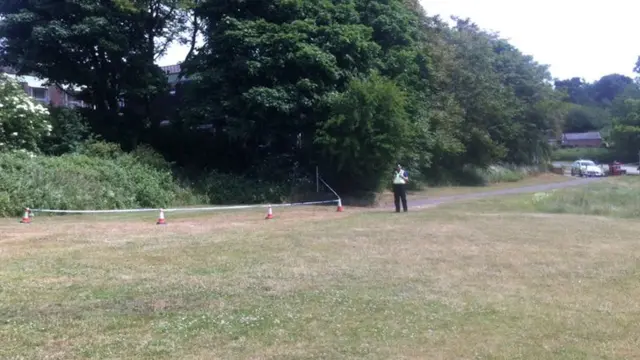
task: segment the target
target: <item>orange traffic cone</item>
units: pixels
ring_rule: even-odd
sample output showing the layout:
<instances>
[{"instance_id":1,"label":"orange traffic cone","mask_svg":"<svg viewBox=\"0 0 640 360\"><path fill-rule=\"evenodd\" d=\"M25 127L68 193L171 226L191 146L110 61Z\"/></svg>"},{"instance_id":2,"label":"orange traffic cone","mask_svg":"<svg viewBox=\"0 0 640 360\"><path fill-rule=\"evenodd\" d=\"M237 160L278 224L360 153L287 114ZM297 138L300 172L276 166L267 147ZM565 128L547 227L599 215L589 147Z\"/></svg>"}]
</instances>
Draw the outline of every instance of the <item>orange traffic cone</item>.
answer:
<instances>
[{"instance_id":1,"label":"orange traffic cone","mask_svg":"<svg viewBox=\"0 0 640 360\"><path fill-rule=\"evenodd\" d=\"M266 219L273 219L273 215L272 206L270 205L269 204L267 214L265 218Z\"/></svg>"},{"instance_id":2,"label":"orange traffic cone","mask_svg":"<svg viewBox=\"0 0 640 360\"><path fill-rule=\"evenodd\" d=\"M30 224L31 222L31 217L30 219L31 211L29 208L25 208L25 211L21 220L20 223L26 224Z\"/></svg>"},{"instance_id":3,"label":"orange traffic cone","mask_svg":"<svg viewBox=\"0 0 640 360\"><path fill-rule=\"evenodd\" d=\"M159 217L157 221L156 225L166 225L164 210L165 209L160 209Z\"/></svg>"},{"instance_id":4,"label":"orange traffic cone","mask_svg":"<svg viewBox=\"0 0 640 360\"><path fill-rule=\"evenodd\" d=\"M338 199L337 212L343 212L344 208L343 210L343 206L341 200L342 199Z\"/></svg>"}]
</instances>

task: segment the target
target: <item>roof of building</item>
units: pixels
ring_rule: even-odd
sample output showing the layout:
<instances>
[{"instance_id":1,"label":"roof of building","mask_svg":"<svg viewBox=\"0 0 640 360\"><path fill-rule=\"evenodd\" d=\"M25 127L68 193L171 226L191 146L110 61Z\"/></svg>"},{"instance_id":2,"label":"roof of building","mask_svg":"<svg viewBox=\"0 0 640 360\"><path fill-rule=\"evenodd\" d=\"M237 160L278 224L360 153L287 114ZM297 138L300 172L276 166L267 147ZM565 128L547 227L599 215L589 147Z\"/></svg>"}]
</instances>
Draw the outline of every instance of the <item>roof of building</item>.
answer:
<instances>
[{"instance_id":1,"label":"roof of building","mask_svg":"<svg viewBox=\"0 0 640 360\"><path fill-rule=\"evenodd\" d=\"M9 77L28 84L29 87L36 88L48 88L45 84L47 81L46 79L42 79L34 76L28 75L16 75L15 71L8 67L0 67L0 73L2 73ZM179 76L181 69L180 64L173 64L175 65L161 66L159 67L166 73L169 83L175 83L179 82L178 76ZM86 86L76 87L74 85L74 89L78 90ZM187 80L187 78L183 76L182 80Z\"/></svg>"},{"instance_id":2,"label":"roof of building","mask_svg":"<svg viewBox=\"0 0 640 360\"><path fill-rule=\"evenodd\" d=\"M25 75L21 76L19 76L12 74L5 74L7 77L12 78L20 82L28 83L27 84L28 86L34 88L49 88L46 84L47 80L38 78L34 76Z\"/></svg>"},{"instance_id":3,"label":"roof of building","mask_svg":"<svg viewBox=\"0 0 640 360\"><path fill-rule=\"evenodd\" d=\"M170 84L174 84L181 81L188 80L188 78L183 76L184 77L180 78L179 77L181 70L181 68L180 64L173 64L175 65L160 66L160 67L165 73L167 75L168 81Z\"/></svg>"},{"instance_id":4,"label":"roof of building","mask_svg":"<svg viewBox=\"0 0 640 360\"><path fill-rule=\"evenodd\" d=\"M564 133L563 136L565 140L601 140L602 138L600 132L585 132L583 133Z\"/></svg>"},{"instance_id":5,"label":"roof of building","mask_svg":"<svg viewBox=\"0 0 640 360\"><path fill-rule=\"evenodd\" d=\"M160 67L167 75L176 74L180 73L181 69L181 68L180 64L173 64L175 65L160 66Z\"/></svg>"},{"instance_id":6,"label":"roof of building","mask_svg":"<svg viewBox=\"0 0 640 360\"><path fill-rule=\"evenodd\" d=\"M0 72L6 76L17 81L21 83L25 83L31 88L48 88L52 85L47 85L48 81L49 80L30 75L16 75L14 70L13 72L10 68L4 68ZM71 86L67 85L63 88L74 91L79 91L87 87L85 86Z\"/></svg>"},{"instance_id":7,"label":"roof of building","mask_svg":"<svg viewBox=\"0 0 640 360\"><path fill-rule=\"evenodd\" d=\"M10 67L4 66L2 67L0 67L0 72L4 73L5 74L16 74L16 71Z\"/></svg>"}]
</instances>

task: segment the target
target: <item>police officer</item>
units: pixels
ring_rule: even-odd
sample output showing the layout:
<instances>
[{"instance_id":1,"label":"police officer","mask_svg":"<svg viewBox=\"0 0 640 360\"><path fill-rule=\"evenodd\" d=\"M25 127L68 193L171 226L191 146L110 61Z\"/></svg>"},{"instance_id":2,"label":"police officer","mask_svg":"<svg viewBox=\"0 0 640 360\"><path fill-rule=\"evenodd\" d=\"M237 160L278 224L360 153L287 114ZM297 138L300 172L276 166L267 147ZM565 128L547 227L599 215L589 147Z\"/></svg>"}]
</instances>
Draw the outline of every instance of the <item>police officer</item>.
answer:
<instances>
[{"instance_id":1,"label":"police officer","mask_svg":"<svg viewBox=\"0 0 640 360\"><path fill-rule=\"evenodd\" d=\"M393 186L394 200L396 212L400 212L400 202L401 200L404 212L408 211L406 195L406 185L408 181L408 173L398 164L393 176Z\"/></svg>"}]
</instances>

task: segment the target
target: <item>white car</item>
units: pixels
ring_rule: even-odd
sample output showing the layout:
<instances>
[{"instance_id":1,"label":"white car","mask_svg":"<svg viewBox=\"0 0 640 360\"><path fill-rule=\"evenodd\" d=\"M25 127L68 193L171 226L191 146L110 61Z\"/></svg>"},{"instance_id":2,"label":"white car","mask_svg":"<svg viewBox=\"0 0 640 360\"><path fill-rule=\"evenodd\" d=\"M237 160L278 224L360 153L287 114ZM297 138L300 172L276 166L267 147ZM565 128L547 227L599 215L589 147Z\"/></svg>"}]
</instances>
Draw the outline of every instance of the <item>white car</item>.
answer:
<instances>
[{"instance_id":1,"label":"white car","mask_svg":"<svg viewBox=\"0 0 640 360\"><path fill-rule=\"evenodd\" d=\"M590 177L597 177L604 176L604 172L602 168L594 163L593 161L589 160L577 160L572 164L571 171L571 175L574 176L576 175Z\"/></svg>"}]
</instances>

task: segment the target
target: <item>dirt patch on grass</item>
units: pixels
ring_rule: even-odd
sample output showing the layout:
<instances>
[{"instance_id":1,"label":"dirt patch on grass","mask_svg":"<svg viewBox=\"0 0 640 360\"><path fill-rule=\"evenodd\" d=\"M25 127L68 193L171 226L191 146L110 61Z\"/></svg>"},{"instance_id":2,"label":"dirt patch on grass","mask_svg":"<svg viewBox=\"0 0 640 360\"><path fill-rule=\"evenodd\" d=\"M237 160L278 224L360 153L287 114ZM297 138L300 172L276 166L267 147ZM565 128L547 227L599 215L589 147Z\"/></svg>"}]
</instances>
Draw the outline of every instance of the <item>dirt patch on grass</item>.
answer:
<instances>
[{"instance_id":1,"label":"dirt patch on grass","mask_svg":"<svg viewBox=\"0 0 640 360\"><path fill-rule=\"evenodd\" d=\"M100 217L92 215L88 216L49 216L35 218L32 224L27 225L7 220L0 221L0 242L5 248L22 247L28 244L32 247L71 246L79 246L95 242L103 242L109 244L123 244L156 237L177 236L192 236L204 234L214 235L218 232L236 229L247 230L258 229L276 223L291 225L302 222L327 221L342 218L360 210L338 213L334 207L301 207L297 208L274 208L274 219L266 220L264 214L259 210L210 213L198 212L191 214L183 212L166 214L167 226L156 225L156 219L153 215L125 217L118 215L113 217L106 215Z\"/></svg>"}]
</instances>

